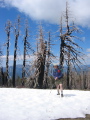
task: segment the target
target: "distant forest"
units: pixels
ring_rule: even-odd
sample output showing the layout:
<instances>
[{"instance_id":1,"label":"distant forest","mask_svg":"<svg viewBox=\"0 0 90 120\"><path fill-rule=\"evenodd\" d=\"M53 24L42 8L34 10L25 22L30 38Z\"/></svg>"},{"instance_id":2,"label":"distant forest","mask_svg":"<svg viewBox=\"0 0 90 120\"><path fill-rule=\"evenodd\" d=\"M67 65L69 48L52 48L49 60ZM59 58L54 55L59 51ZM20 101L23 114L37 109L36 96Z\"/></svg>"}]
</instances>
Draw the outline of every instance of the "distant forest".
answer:
<instances>
[{"instance_id":1,"label":"distant forest","mask_svg":"<svg viewBox=\"0 0 90 120\"><path fill-rule=\"evenodd\" d=\"M74 22L70 23L69 18L69 11L68 2L66 2L66 9L65 13L60 19L60 24L58 28L59 28L58 41L60 41L60 46L59 44L60 49L59 54L60 52L59 59L58 59L56 55L53 54L52 49L53 45L55 48L55 44L53 44L52 35L51 31L47 31L47 39L44 39L45 36L43 28L43 25L40 23L38 30L38 34L36 40L36 48L32 46L29 39L30 39L29 30L29 25L28 20L25 20L25 25L23 26L25 31L25 33L23 36L23 45L22 43L23 51L23 63L19 72L21 72L21 78L20 76L16 77L17 67L17 60L18 46L18 42L20 35L20 30L21 18L22 17L18 16L15 24L14 24L9 20L7 21L5 26L5 30L7 37L7 41L4 45L0 45L0 86L3 87L19 87L38 88L42 89L51 88L55 88L55 81L52 75L53 69L53 61L58 61L60 68L63 72L63 85L65 89L90 89L90 67L88 66L83 65L84 58L84 54L82 52L82 47L78 45L75 41L76 40L82 40L75 34L81 32L79 28L76 26ZM10 74L9 58L10 52L10 42L11 34L13 34L15 39L14 40L14 56L12 70L12 74ZM2 65L3 61L2 57L3 55L3 51L2 46L4 46L6 50L6 67L5 71ZM31 55L35 57L32 61L28 62L27 57L30 59ZM12 28L14 32L10 32Z\"/></svg>"}]
</instances>

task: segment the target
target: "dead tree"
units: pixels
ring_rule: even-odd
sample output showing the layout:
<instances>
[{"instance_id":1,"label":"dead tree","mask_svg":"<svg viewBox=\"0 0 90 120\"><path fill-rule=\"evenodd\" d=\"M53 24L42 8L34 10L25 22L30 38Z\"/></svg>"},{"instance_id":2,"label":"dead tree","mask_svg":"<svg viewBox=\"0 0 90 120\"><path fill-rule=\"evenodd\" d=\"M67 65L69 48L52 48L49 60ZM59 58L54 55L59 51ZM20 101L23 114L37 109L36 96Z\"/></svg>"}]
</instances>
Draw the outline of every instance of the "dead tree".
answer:
<instances>
[{"instance_id":1,"label":"dead tree","mask_svg":"<svg viewBox=\"0 0 90 120\"><path fill-rule=\"evenodd\" d=\"M5 29L7 36L6 48L7 46L6 54L7 52L6 57L6 83L8 87L9 74L9 48L10 44L9 46L10 42L10 35L12 24L11 26L11 21L7 21Z\"/></svg>"},{"instance_id":2,"label":"dead tree","mask_svg":"<svg viewBox=\"0 0 90 120\"><path fill-rule=\"evenodd\" d=\"M3 53L1 45L0 46L0 81L2 81L2 87L4 85L4 81L3 76L4 76L3 72L2 61L2 57Z\"/></svg>"},{"instance_id":3,"label":"dead tree","mask_svg":"<svg viewBox=\"0 0 90 120\"><path fill-rule=\"evenodd\" d=\"M88 71L86 70L84 71L83 72L83 89L87 89L88 88L87 85L87 75Z\"/></svg>"},{"instance_id":4,"label":"dead tree","mask_svg":"<svg viewBox=\"0 0 90 120\"><path fill-rule=\"evenodd\" d=\"M44 88L48 88L48 80L50 79L49 75L50 69L50 64L52 63L52 59L55 58L55 57L51 51L52 45L55 45L53 44L52 43L51 36L51 32L48 32L48 39L46 43L47 47L46 48L46 58L45 65L44 78L43 84Z\"/></svg>"},{"instance_id":5,"label":"dead tree","mask_svg":"<svg viewBox=\"0 0 90 120\"><path fill-rule=\"evenodd\" d=\"M24 81L26 74L26 68L27 56L30 57L30 56L29 52L32 51L34 53L35 52L32 48L30 43L29 40L30 35L29 34L29 30L28 21L26 19L25 27L25 31L24 44L24 49L23 58L23 62L22 75L22 86L24 86Z\"/></svg>"},{"instance_id":6,"label":"dead tree","mask_svg":"<svg viewBox=\"0 0 90 120\"><path fill-rule=\"evenodd\" d=\"M26 57L27 47L26 49L28 35L28 26L26 25L25 31L24 44L24 51L23 58L23 62L22 75L22 86L24 86L25 73L26 61Z\"/></svg>"},{"instance_id":7,"label":"dead tree","mask_svg":"<svg viewBox=\"0 0 90 120\"><path fill-rule=\"evenodd\" d=\"M0 69L2 65L2 57L3 53L1 45L0 46Z\"/></svg>"},{"instance_id":8,"label":"dead tree","mask_svg":"<svg viewBox=\"0 0 90 120\"><path fill-rule=\"evenodd\" d=\"M69 16L68 11L69 13L68 8L68 2L66 2L66 10L65 17L66 25L65 29L63 26L62 28L62 17L61 20L60 37L61 42L60 49L60 64L62 68L65 60L67 64L67 88L70 88L70 70L71 64L73 65L76 70L76 66L80 67L79 66L78 64L82 63L80 61L80 59L83 59L82 56L83 55L81 51L80 53L80 49L82 49L78 44L73 41L73 38L77 38L76 39L79 37L73 35L74 33L79 31L79 30L74 24L73 22L72 26L70 25L69 24ZM66 32L63 32L64 31Z\"/></svg>"},{"instance_id":9,"label":"dead tree","mask_svg":"<svg viewBox=\"0 0 90 120\"><path fill-rule=\"evenodd\" d=\"M40 26L39 31L38 45L37 43L38 46L37 48L38 48L37 56L36 65L36 69L35 74L36 78L35 87L42 88L43 87L44 73L45 68L46 54L46 44L44 40L44 38L42 26Z\"/></svg>"},{"instance_id":10,"label":"dead tree","mask_svg":"<svg viewBox=\"0 0 90 120\"><path fill-rule=\"evenodd\" d=\"M16 64L17 54L17 49L18 45L17 47L18 43L18 40L20 32L20 17L18 17L17 22L18 23L14 26L15 36L15 41L14 50L14 54L13 67L13 74L12 79L13 87L17 86L15 84L16 68Z\"/></svg>"},{"instance_id":11,"label":"dead tree","mask_svg":"<svg viewBox=\"0 0 90 120\"><path fill-rule=\"evenodd\" d=\"M2 64L3 60L2 58L3 54L2 46L6 46L4 45L0 45L0 81L2 84L2 86L6 85L7 83L5 75Z\"/></svg>"},{"instance_id":12,"label":"dead tree","mask_svg":"<svg viewBox=\"0 0 90 120\"><path fill-rule=\"evenodd\" d=\"M48 83L47 82L49 69L49 64L47 60L47 41L45 41L45 67L44 65L45 69L44 67L44 73L43 84L43 88L47 88L48 87Z\"/></svg>"},{"instance_id":13,"label":"dead tree","mask_svg":"<svg viewBox=\"0 0 90 120\"><path fill-rule=\"evenodd\" d=\"M62 32L62 18L61 16L61 21L60 26L61 24L60 31L60 38L61 42L60 47L60 64L61 68L63 68L64 62L64 52L65 40L63 39L65 39Z\"/></svg>"},{"instance_id":14,"label":"dead tree","mask_svg":"<svg viewBox=\"0 0 90 120\"><path fill-rule=\"evenodd\" d=\"M0 79L2 82L2 86L6 85L5 84L4 76L3 67L0 67L0 78L2 79Z\"/></svg>"}]
</instances>

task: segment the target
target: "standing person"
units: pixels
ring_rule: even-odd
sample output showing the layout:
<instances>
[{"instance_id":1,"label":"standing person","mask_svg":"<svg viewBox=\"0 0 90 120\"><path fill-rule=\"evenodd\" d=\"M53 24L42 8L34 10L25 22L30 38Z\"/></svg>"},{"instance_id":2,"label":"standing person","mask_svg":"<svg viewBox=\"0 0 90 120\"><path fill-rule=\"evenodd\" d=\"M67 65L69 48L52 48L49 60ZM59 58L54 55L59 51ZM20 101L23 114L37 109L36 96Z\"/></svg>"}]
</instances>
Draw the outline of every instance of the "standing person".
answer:
<instances>
[{"instance_id":1,"label":"standing person","mask_svg":"<svg viewBox=\"0 0 90 120\"><path fill-rule=\"evenodd\" d=\"M63 75L62 72L60 71L62 70L60 70L58 65L54 65L53 68L54 66L53 74L54 80L55 78L55 84L57 88L57 93L58 91L57 95L60 95L60 92L61 90L61 97L63 97L63 86L62 85L63 81L63 77L62 79ZM58 90L60 89L60 91Z\"/></svg>"}]
</instances>

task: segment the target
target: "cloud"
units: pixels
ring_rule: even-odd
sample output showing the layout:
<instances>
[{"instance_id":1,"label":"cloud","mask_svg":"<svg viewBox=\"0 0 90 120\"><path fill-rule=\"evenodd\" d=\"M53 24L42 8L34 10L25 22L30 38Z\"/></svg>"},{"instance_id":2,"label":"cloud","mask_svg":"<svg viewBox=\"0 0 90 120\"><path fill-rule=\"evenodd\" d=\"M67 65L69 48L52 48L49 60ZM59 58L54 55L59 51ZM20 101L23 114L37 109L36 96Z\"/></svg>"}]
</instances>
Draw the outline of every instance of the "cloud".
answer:
<instances>
[{"instance_id":1,"label":"cloud","mask_svg":"<svg viewBox=\"0 0 90 120\"><path fill-rule=\"evenodd\" d=\"M89 47L86 51L86 52L90 52L90 48Z\"/></svg>"},{"instance_id":2,"label":"cloud","mask_svg":"<svg viewBox=\"0 0 90 120\"><path fill-rule=\"evenodd\" d=\"M1 0L0 1L0 7L5 8L5 5L3 1Z\"/></svg>"},{"instance_id":3,"label":"cloud","mask_svg":"<svg viewBox=\"0 0 90 120\"><path fill-rule=\"evenodd\" d=\"M14 7L18 9L18 11L22 12L29 16L31 16L29 17L35 20L43 20L47 21L51 23L57 23L55 24L59 23L60 20L59 20L62 14L63 12L64 14L66 4L66 0L4 0L5 5L7 6ZM75 21L75 22L77 25L86 26L90 27L90 23L89 25L90 19L90 0L69 0L69 4L70 10L69 8L70 14L70 15ZM0 1L4 1L2 0L0 0Z\"/></svg>"},{"instance_id":4,"label":"cloud","mask_svg":"<svg viewBox=\"0 0 90 120\"><path fill-rule=\"evenodd\" d=\"M27 60L31 60L31 61L35 59L35 56L33 55L28 56L27 54L26 59ZM17 58L17 60L21 60L22 62L23 58L23 55L18 55ZM14 56L12 55L10 55L9 58L10 61L13 61ZM5 61L6 59L6 55L2 56L1 55L1 59Z\"/></svg>"},{"instance_id":5,"label":"cloud","mask_svg":"<svg viewBox=\"0 0 90 120\"><path fill-rule=\"evenodd\" d=\"M87 54L87 57L85 57L85 61L87 65L90 65L90 54Z\"/></svg>"},{"instance_id":6,"label":"cloud","mask_svg":"<svg viewBox=\"0 0 90 120\"><path fill-rule=\"evenodd\" d=\"M1 56L1 58L4 62L6 60L6 56L4 55L5 56ZM9 61L10 59L12 62L13 58L13 55L10 55L9 57Z\"/></svg>"},{"instance_id":7,"label":"cloud","mask_svg":"<svg viewBox=\"0 0 90 120\"><path fill-rule=\"evenodd\" d=\"M85 42L86 38L84 37L82 37L82 41Z\"/></svg>"},{"instance_id":8,"label":"cloud","mask_svg":"<svg viewBox=\"0 0 90 120\"><path fill-rule=\"evenodd\" d=\"M35 56L33 55L29 56L31 57L27 56L26 58L27 62L26 64L33 64L34 59L35 61ZM2 66L5 67L6 67L6 55L0 57L1 63ZM23 55L18 55L17 58L17 64L22 64L23 60ZM9 58L9 66L12 66L13 64L13 55L10 55Z\"/></svg>"}]
</instances>

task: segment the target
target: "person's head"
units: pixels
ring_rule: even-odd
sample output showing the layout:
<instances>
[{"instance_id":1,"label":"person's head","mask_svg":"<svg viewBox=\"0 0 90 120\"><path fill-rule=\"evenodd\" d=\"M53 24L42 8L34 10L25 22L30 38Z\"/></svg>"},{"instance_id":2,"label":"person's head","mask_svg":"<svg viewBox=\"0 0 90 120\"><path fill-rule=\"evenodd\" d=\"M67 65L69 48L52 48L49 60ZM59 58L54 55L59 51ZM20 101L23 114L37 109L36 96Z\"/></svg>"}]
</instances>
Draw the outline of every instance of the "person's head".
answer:
<instances>
[{"instance_id":1,"label":"person's head","mask_svg":"<svg viewBox=\"0 0 90 120\"><path fill-rule=\"evenodd\" d=\"M56 69L58 68L58 65L56 65L52 66Z\"/></svg>"}]
</instances>

